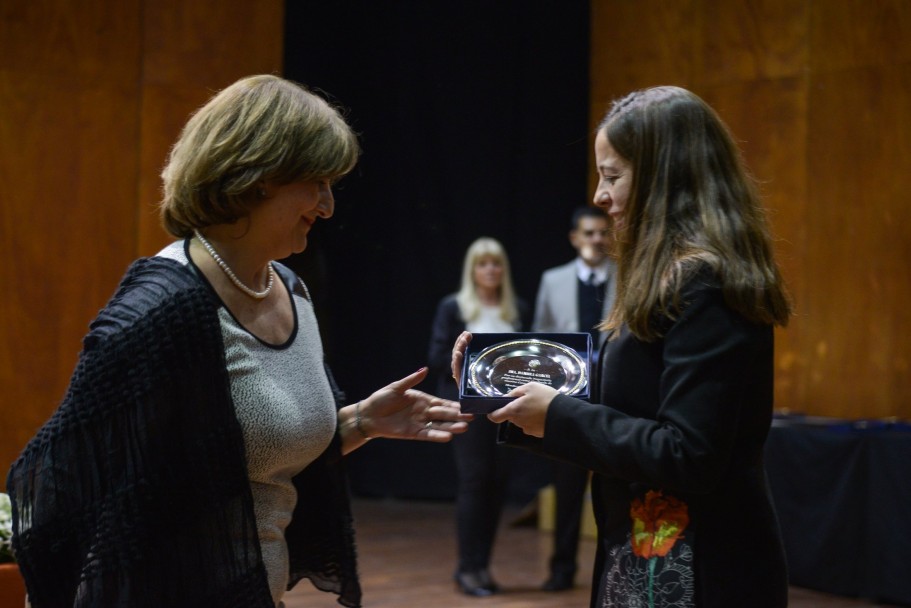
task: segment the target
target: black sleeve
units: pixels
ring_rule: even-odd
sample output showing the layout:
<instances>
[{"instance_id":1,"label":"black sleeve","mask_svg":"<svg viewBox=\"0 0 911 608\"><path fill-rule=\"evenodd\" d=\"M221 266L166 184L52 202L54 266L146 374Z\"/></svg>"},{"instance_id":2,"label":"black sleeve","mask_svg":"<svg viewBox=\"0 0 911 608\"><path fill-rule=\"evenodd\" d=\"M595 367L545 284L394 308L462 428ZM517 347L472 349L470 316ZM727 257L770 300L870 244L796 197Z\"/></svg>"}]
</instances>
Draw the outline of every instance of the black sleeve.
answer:
<instances>
[{"instance_id":1,"label":"black sleeve","mask_svg":"<svg viewBox=\"0 0 911 608\"><path fill-rule=\"evenodd\" d=\"M759 428L771 410L772 327L750 323L726 305L718 288L695 284L684 290L685 309L669 325L660 350L660 372L653 377L622 377L615 381L639 383L634 390L657 392L657 408L654 415L636 416L624 413L632 409L619 402L612 407L589 403L562 395L556 397L549 407L540 451L609 476L691 491L709 491L716 485L730 464L735 444L744 433L741 427L745 422ZM758 437L767 431L767 427L748 430Z\"/></svg>"},{"instance_id":2,"label":"black sleeve","mask_svg":"<svg viewBox=\"0 0 911 608\"><path fill-rule=\"evenodd\" d=\"M444 298L438 305L432 325L428 356L428 363L432 372L446 377L450 376L451 356L453 346L457 337L465 327L460 314L457 302L453 294Z\"/></svg>"}]
</instances>

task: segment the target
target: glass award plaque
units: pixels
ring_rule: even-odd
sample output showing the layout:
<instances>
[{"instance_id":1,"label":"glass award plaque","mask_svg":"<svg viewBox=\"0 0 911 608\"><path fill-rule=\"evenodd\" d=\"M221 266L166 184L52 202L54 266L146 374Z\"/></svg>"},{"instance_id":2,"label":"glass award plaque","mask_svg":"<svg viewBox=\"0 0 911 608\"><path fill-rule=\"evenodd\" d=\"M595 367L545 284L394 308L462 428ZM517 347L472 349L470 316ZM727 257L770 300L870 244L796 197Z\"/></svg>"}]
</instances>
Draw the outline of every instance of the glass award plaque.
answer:
<instances>
[{"instance_id":1,"label":"glass award plaque","mask_svg":"<svg viewBox=\"0 0 911 608\"><path fill-rule=\"evenodd\" d=\"M535 338L525 338L496 343L484 349L470 362L467 375L471 386L481 395L489 397L501 397L514 388L533 381L549 386L564 394L572 395L586 388L588 381L586 364L576 350L557 342Z\"/></svg>"}]
</instances>

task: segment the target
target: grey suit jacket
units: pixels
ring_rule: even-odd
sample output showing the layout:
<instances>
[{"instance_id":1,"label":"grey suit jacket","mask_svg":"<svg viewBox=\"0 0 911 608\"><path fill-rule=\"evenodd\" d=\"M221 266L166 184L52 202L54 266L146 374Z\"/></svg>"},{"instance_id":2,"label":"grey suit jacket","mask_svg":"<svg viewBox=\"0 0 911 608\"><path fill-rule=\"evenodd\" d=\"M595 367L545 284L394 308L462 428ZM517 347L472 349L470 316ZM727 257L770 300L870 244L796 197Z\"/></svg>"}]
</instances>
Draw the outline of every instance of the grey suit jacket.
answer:
<instances>
[{"instance_id":1,"label":"grey suit jacket","mask_svg":"<svg viewBox=\"0 0 911 608\"><path fill-rule=\"evenodd\" d=\"M573 260L566 264L547 270L543 273L537 296L532 331L541 332L569 332L588 331L588 328L580 328L578 316L578 288L576 262ZM616 285L616 266L613 260L609 260L607 283L602 318L606 318L614 301ZM606 334L601 331L598 347L606 339Z\"/></svg>"}]
</instances>

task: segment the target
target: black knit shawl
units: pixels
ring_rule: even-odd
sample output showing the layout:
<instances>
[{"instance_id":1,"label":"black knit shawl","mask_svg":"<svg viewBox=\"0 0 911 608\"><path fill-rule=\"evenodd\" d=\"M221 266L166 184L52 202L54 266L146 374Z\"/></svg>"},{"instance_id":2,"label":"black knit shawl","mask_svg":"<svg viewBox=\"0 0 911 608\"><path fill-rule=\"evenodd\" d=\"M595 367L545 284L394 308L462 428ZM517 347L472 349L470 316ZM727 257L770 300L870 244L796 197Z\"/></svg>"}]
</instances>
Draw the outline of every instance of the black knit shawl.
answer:
<instances>
[{"instance_id":1,"label":"black knit shawl","mask_svg":"<svg viewBox=\"0 0 911 608\"><path fill-rule=\"evenodd\" d=\"M33 608L84 607L202 607L273 608L258 541L241 428L234 413L214 292L187 267L165 258L147 258L133 263L111 301L92 323L63 403L13 463L7 485L13 504L14 548ZM337 435L329 449L294 480L300 498L287 535L291 564L290 587L306 576L319 588L335 592L344 606L360 606L348 491L341 466L340 441ZM292 289L297 283L291 272L282 267L281 276Z\"/></svg>"}]
</instances>

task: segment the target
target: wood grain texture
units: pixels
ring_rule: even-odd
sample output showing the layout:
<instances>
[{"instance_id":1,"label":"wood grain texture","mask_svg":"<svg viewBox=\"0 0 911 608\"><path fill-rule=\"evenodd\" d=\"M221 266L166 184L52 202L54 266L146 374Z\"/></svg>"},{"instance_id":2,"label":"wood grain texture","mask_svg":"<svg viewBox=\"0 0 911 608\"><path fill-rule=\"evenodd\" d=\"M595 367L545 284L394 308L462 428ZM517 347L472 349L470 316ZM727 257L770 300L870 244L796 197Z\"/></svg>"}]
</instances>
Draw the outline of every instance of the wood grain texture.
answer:
<instances>
[{"instance_id":1,"label":"wood grain texture","mask_svg":"<svg viewBox=\"0 0 911 608\"><path fill-rule=\"evenodd\" d=\"M702 27L699 42L696 46L701 62L694 70L698 80L707 84L794 78L803 74L806 68L808 54L807 33L808 5L790 0L755 0L736 2L721 0L705 0L702 4Z\"/></svg>"},{"instance_id":2,"label":"wood grain texture","mask_svg":"<svg viewBox=\"0 0 911 608\"><path fill-rule=\"evenodd\" d=\"M908 65L911 60L911 4L905 0L870 0L862 2L854 2L850 0L830 0L826 2L806 2L809 7L809 69L814 74L855 68Z\"/></svg>"},{"instance_id":3,"label":"wood grain texture","mask_svg":"<svg viewBox=\"0 0 911 608\"><path fill-rule=\"evenodd\" d=\"M56 407L74 365L87 324L111 293L134 249L134 215L138 152L136 60L139 56L138 2L112 2L108 8L92 2L76 11L69 2L44 2L4 4L0 27L0 181L2 236L0 240L0 280L5 292L0 301L0 400L0 468L4 471L29 437Z\"/></svg>"},{"instance_id":4,"label":"wood grain texture","mask_svg":"<svg viewBox=\"0 0 911 608\"><path fill-rule=\"evenodd\" d=\"M830 404L826 414L839 416L911 418L911 307L911 272L907 269L911 253L911 178L907 169L911 152L911 66L884 66L841 71L815 76L810 94L813 111L809 117L809 183L813 225L807 237L805 278L815 287L806 291L800 319L806 329L806 349L813 358L809 379L813 401Z\"/></svg>"},{"instance_id":5,"label":"wood grain texture","mask_svg":"<svg viewBox=\"0 0 911 608\"><path fill-rule=\"evenodd\" d=\"M160 226L157 210L161 192L159 175L169 150L190 114L203 104L216 92L243 76L261 73L281 73L283 62L284 3L279 0L256 2L206 0L198 2L183 2L179 0L165 0L144 3L141 112L141 176L139 191L137 255L151 255L172 240Z\"/></svg>"},{"instance_id":6,"label":"wood grain texture","mask_svg":"<svg viewBox=\"0 0 911 608\"><path fill-rule=\"evenodd\" d=\"M907 340L911 283L907 269L911 189L907 172L911 138L911 4L904 0L759 1L685 0L680 2L592 0L591 113L593 128L613 98L634 89L659 84L685 85L711 101L732 127L765 194L780 260L798 305L791 327L778 333L776 398L778 407L820 415L911 418L911 340ZM187 116L212 93L244 74L281 71L283 2L184 2L135 0L73 3L66 0L0 3L0 283L5 287L0 306L0 468L4 469L61 398L88 323L110 295L124 269L135 256L151 254L169 240L157 223L158 175L168 149Z\"/></svg>"},{"instance_id":7,"label":"wood grain texture","mask_svg":"<svg viewBox=\"0 0 911 608\"><path fill-rule=\"evenodd\" d=\"M800 279L805 273L807 230L812 225L807 216L807 131L806 114L808 94L806 77L748 80L725 85L709 86L696 92L715 108L731 129L749 167L754 175L767 210L767 215L774 240L775 252L795 301L804 302L806 282ZM776 369L775 398L778 405L807 397L806 374L808 363L800 355L799 342L803 327L798 315L787 329L778 331L776 337ZM744 99L752 100L750 104L743 104Z\"/></svg>"},{"instance_id":8,"label":"wood grain texture","mask_svg":"<svg viewBox=\"0 0 911 608\"><path fill-rule=\"evenodd\" d=\"M62 0L0 3L0 283L5 287L0 309L0 468L3 472L61 400L90 321L111 295L127 265L138 255L152 254L169 239L159 227L155 210L160 190L158 175L167 152L188 114L218 89L247 74L281 72L284 4L279 0L180 3L175 1L115 0L81 3Z\"/></svg>"},{"instance_id":9,"label":"wood grain texture","mask_svg":"<svg viewBox=\"0 0 911 608\"><path fill-rule=\"evenodd\" d=\"M911 340L906 339L910 326L911 275L905 267L911 245L911 183L906 166L911 155L911 91L911 4L902 0L875 0L871 2L756 0L732 3L719 0L694 0L671 4L617 0L592 0L592 129L599 122L611 99L646 85L673 84L688 87L712 104L731 128L761 186L782 269L797 304L791 326L776 333L776 407L785 411L853 418L911 418Z\"/></svg>"}]
</instances>

